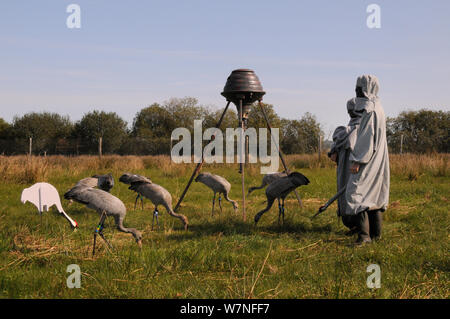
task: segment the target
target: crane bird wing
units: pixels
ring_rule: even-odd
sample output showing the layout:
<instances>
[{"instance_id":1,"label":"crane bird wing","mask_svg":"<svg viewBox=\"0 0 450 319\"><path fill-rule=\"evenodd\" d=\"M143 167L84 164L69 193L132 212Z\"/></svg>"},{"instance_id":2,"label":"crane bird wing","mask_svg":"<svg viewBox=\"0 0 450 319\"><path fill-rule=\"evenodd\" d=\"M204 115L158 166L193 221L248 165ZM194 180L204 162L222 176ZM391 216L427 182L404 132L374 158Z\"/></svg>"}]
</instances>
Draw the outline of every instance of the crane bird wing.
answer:
<instances>
[{"instance_id":1,"label":"crane bird wing","mask_svg":"<svg viewBox=\"0 0 450 319\"><path fill-rule=\"evenodd\" d=\"M86 205L87 205L90 203L82 196L81 195L84 189L89 189L91 188L82 184L78 185L78 182L76 186L72 188L64 194L64 198L67 200L73 200L79 203Z\"/></svg>"},{"instance_id":2,"label":"crane bird wing","mask_svg":"<svg viewBox=\"0 0 450 319\"><path fill-rule=\"evenodd\" d=\"M293 172L287 176L274 181L267 187L266 192L267 195L276 198L282 196L282 195L290 192L296 188L302 185L308 185L310 181L307 177L302 174L297 172Z\"/></svg>"},{"instance_id":3,"label":"crane bird wing","mask_svg":"<svg viewBox=\"0 0 450 319\"><path fill-rule=\"evenodd\" d=\"M150 179L144 176L138 175L137 174L125 173L119 179L120 182L127 184L137 183L139 182L143 183L147 183L151 184L152 182Z\"/></svg>"},{"instance_id":4,"label":"crane bird wing","mask_svg":"<svg viewBox=\"0 0 450 319\"><path fill-rule=\"evenodd\" d=\"M276 172L274 173L266 174L263 178L266 183L268 185L275 181L279 179L287 176L288 175L284 172Z\"/></svg>"},{"instance_id":5,"label":"crane bird wing","mask_svg":"<svg viewBox=\"0 0 450 319\"><path fill-rule=\"evenodd\" d=\"M97 186L98 184L98 178L94 177L88 177L78 181L75 185L75 187L82 186L93 188Z\"/></svg>"}]
</instances>

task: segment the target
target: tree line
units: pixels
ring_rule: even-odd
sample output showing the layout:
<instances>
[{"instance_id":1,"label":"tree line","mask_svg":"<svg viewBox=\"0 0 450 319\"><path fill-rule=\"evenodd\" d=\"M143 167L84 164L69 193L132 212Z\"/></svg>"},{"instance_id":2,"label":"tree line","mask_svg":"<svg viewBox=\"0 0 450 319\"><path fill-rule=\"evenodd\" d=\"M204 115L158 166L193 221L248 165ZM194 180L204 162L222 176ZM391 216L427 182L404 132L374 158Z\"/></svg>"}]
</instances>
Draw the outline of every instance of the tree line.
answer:
<instances>
[{"instance_id":1,"label":"tree line","mask_svg":"<svg viewBox=\"0 0 450 319\"><path fill-rule=\"evenodd\" d=\"M107 112L95 110L85 114L78 122L72 122L69 117L55 113L43 112L38 113L34 112L14 117L12 123L8 123L0 118L0 154L10 155L27 153L29 149L29 139L32 138L32 154L63 154L68 155L97 154L98 150L100 137L102 141L102 150L104 154L139 155L147 155L170 154L171 146L178 141L171 141L171 133L175 128L184 127L188 129L193 133L194 120L202 119L204 128L215 127L224 109L214 109L199 104L197 99L190 97L185 98L173 98L161 104L154 103L140 110L135 116L131 128L116 112ZM317 152L319 136L324 134L319 123L313 115L306 113L300 118L295 120L280 118L274 110L272 105L264 104L267 115L273 127L280 127L280 146L285 153L308 153ZM249 114L248 127L267 127L257 105L253 105ZM238 127L238 119L237 112L230 106L219 129L234 128Z\"/></svg>"},{"instance_id":2,"label":"tree line","mask_svg":"<svg viewBox=\"0 0 450 319\"><path fill-rule=\"evenodd\" d=\"M10 124L0 118L0 154L11 155L29 153L29 139L32 138L32 154L63 154L68 155L97 154L101 137L103 154L140 155L170 154L171 144L178 142L170 139L172 131L178 127L186 127L193 133L194 120L202 119L204 129L215 126L223 111L200 105L197 99L190 97L184 98L173 98L161 104L155 103L140 110L135 116L131 127L116 113L95 110L85 114L79 121L72 122L69 117L55 113L43 112L38 113L34 112L15 117ZM450 112L421 110L401 112L399 116L387 119L387 134L390 151L398 153L401 148L403 152L419 153L430 152L450 152ZM278 117L271 104L263 104L272 127L280 128L280 147L285 154L299 154L318 152L320 138L325 135L314 114L306 113L298 119L289 119ZM256 104L252 106L248 119L248 127L262 128L267 126ZM219 129L234 128L238 127L238 117L236 111L230 106ZM329 145L329 140L322 145Z\"/></svg>"},{"instance_id":3,"label":"tree line","mask_svg":"<svg viewBox=\"0 0 450 319\"><path fill-rule=\"evenodd\" d=\"M387 138L390 149L396 152L413 153L434 153L432 152L446 153L450 152L450 111L434 111L423 109L418 111L405 111L400 113L399 116L392 118L387 118Z\"/></svg>"}]
</instances>

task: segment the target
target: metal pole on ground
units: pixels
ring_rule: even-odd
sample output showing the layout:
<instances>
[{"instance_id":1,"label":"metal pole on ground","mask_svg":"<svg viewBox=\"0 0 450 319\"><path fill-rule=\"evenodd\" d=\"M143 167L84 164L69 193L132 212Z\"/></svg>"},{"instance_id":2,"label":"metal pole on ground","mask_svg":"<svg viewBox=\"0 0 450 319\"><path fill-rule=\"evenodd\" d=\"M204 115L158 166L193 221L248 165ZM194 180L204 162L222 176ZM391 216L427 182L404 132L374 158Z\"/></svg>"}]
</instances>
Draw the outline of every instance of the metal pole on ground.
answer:
<instances>
[{"instance_id":1,"label":"metal pole on ground","mask_svg":"<svg viewBox=\"0 0 450 319\"><path fill-rule=\"evenodd\" d=\"M240 153L239 158L244 161L244 163L240 163L241 182L242 184L242 202L243 220L245 223L246 219L245 200L245 148L246 144L244 140L245 136L244 134L245 128L243 117L243 105L242 100L243 99L239 100L239 119L241 130L241 134L239 151Z\"/></svg>"},{"instance_id":2,"label":"metal pole on ground","mask_svg":"<svg viewBox=\"0 0 450 319\"><path fill-rule=\"evenodd\" d=\"M197 165L192 174L183 192L174 209L175 213L177 211L181 204L186 194L196 175L197 175L201 168L204 162L203 151L202 149L202 155L201 162L197 164ZM219 120L216 125L216 128L219 128L223 120L226 113L231 102L227 102L227 104ZM213 134L213 138L215 137Z\"/></svg>"},{"instance_id":3,"label":"metal pole on ground","mask_svg":"<svg viewBox=\"0 0 450 319\"><path fill-rule=\"evenodd\" d=\"M98 148L99 157L102 158L102 137L99 137L99 141Z\"/></svg>"}]
</instances>

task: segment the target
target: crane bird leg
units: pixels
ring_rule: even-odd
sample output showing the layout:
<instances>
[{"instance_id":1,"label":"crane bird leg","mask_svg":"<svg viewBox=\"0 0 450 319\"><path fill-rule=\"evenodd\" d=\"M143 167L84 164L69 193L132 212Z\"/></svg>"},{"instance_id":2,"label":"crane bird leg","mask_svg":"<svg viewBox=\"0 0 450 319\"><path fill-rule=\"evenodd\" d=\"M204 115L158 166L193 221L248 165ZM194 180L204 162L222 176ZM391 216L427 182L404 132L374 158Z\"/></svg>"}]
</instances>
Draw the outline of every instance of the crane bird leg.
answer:
<instances>
[{"instance_id":1,"label":"crane bird leg","mask_svg":"<svg viewBox=\"0 0 450 319\"><path fill-rule=\"evenodd\" d=\"M216 193L214 192L212 203L212 209L211 216L215 215L214 214L214 210L215 204Z\"/></svg>"},{"instance_id":2,"label":"crane bird leg","mask_svg":"<svg viewBox=\"0 0 450 319\"><path fill-rule=\"evenodd\" d=\"M134 210L136 210L137 202L140 196L139 194L138 194L135 199Z\"/></svg>"},{"instance_id":3,"label":"crane bird leg","mask_svg":"<svg viewBox=\"0 0 450 319\"><path fill-rule=\"evenodd\" d=\"M96 255L95 254L96 240L97 233L95 232L94 232L93 247L92 256Z\"/></svg>"},{"instance_id":4,"label":"crane bird leg","mask_svg":"<svg viewBox=\"0 0 450 319\"><path fill-rule=\"evenodd\" d=\"M104 236L103 232L99 232L100 237L104 240L107 245L107 246L111 251L113 247L112 246Z\"/></svg>"},{"instance_id":5,"label":"crane bird leg","mask_svg":"<svg viewBox=\"0 0 450 319\"><path fill-rule=\"evenodd\" d=\"M141 205L143 211L144 209L144 200L142 195L140 195Z\"/></svg>"},{"instance_id":6,"label":"crane bird leg","mask_svg":"<svg viewBox=\"0 0 450 319\"><path fill-rule=\"evenodd\" d=\"M278 225L280 225L280 221L282 214L282 207L278 198L278 207L279 211L278 218Z\"/></svg>"},{"instance_id":7,"label":"crane bird leg","mask_svg":"<svg viewBox=\"0 0 450 319\"><path fill-rule=\"evenodd\" d=\"M154 224L155 218L156 220L157 228L159 229L158 215L159 213L156 207L155 208L155 209L153 213L152 224L152 229L153 231Z\"/></svg>"},{"instance_id":8,"label":"crane bird leg","mask_svg":"<svg viewBox=\"0 0 450 319\"><path fill-rule=\"evenodd\" d=\"M106 213L103 211L101 216L100 219L99 223L94 232L93 248L92 255L93 256L95 255L96 239L97 234L101 234L99 235L107 242L103 235L102 231L104 222L106 218ZM108 244L109 246L109 243Z\"/></svg>"},{"instance_id":9,"label":"crane bird leg","mask_svg":"<svg viewBox=\"0 0 450 319\"><path fill-rule=\"evenodd\" d=\"M219 195L219 199L218 197L219 200L219 204L221 214L222 212L222 207L221 203L222 199L220 194Z\"/></svg>"}]
</instances>

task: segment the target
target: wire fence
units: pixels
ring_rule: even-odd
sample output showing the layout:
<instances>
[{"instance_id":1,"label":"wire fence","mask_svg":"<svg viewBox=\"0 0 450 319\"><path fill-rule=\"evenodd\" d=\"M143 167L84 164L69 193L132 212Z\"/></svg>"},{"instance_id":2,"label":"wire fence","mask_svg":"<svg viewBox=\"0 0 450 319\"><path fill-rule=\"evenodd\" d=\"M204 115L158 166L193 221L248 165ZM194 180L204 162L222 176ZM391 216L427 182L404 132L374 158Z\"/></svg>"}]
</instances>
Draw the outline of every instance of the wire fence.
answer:
<instances>
[{"instance_id":1,"label":"wire fence","mask_svg":"<svg viewBox=\"0 0 450 319\"><path fill-rule=\"evenodd\" d=\"M54 140L13 138L14 139L0 139L0 154L5 155L22 155L26 154L39 155L68 155L72 156L79 155L115 154L122 155L169 155L171 148L171 142L170 138L163 138L145 139L137 137L130 137L125 140L119 142L115 141L113 142L103 139L103 141L97 140L85 140L78 138L62 138Z\"/></svg>"},{"instance_id":2,"label":"wire fence","mask_svg":"<svg viewBox=\"0 0 450 319\"><path fill-rule=\"evenodd\" d=\"M172 148L179 140L171 140L170 137L147 138L133 137L127 137L126 139L119 142L106 139L98 140L87 140L79 138L60 138L51 140L45 139L30 139L20 138L0 139L0 155L21 155L28 154L44 156L47 155L65 155L69 156L88 155L104 155L108 154L127 155L170 155ZM326 154L331 145L331 141L325 141L320 138L316 141L303 141L302 145L288 145L281 139L280 144L281 150L286 154L309 154L318 153L320 155ZM414 150L418 143L413 143L406 137L400 135L398 136L388 136L388 142L389 152L394 154L409 153L420 153ZM445 149L437 152L449 153L450 149ZM204 148L210 141L203 141ZM236 141L235 146L235 155L238 150ZM194 147L192 140L191 147L193 153Z\"/></svg>"},{"instance_id":3,"label":"wire fence","mask_svg":"<svg viewBox=\"0 0 450 319\"><path fill-rule=\"evenodd\" d=\"M88 155L104 155L108 154L127 155L170 155L173 146L179 142L179 140L173 140L169 137L143 138L138 137L128 137L123 140L109 140L105 138L100 138L96 140L88 140L80 138L37 139L16 138L6 139L0 139L0 155L23 155L27 154L44 156L47 155L65 155L69 156ZM291 147L284 145L283 141L279 141L280 146L282 151L287 150L286 154L292 154L325 152L328 144L320 143L322 147L318 147L321 140L311 140L302 142L301 149L303 150L298 149L298 145ZM238 150L237 140L234 141L234 154L237 154ZM203 140L201 145L204 147L211 141ZM194 140L190 142L192 153L194 150ZM223 149L228 147L225 138L223 141ZM267 146L269 153L271 146ZM257 147L259 149L259 143Z\"/></svg>"}]
</instances>

